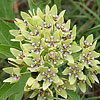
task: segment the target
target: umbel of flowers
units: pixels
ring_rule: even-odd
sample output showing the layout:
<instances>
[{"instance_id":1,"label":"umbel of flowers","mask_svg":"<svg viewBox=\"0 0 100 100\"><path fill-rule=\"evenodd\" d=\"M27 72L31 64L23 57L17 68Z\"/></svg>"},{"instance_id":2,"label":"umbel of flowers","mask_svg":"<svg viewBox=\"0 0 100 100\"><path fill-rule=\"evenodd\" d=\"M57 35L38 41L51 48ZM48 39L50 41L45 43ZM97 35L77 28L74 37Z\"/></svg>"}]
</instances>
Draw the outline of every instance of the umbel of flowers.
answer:
<instances>
[{"instance_id":1,"label":"umbel of flowers","mask_svg":"<svg viewBox=\"0 0 100 100\"><path fill-rule=\"evenodd\" d=\"M85 40L83 36L78 45L75 41L76 35L76 25L73 26L73 28L70 28L70 21L69 19L66 23L64 20L64 16L65 10L64 10L59 14L58 14L56 5L55 5L51 8L47 5L45 9L44 14L39 7L35 13L34 8L32 12L29 9L29 14L25 13L26 12L21 12L22 19L18 19L18 18L15 19L15 23L18 28L17 30L10 30L10 34L12 34L15 38L10 40L13 41L19 41L20 43L20 50L13 48L10 49L11 53L15 56L12 58L8 58L9 62L13 62L12 63L14 67L10 67L2 69L7 73L10 74L10 77L3 81L13 83L17 82L20 78L22 74L23 74L21 70L23 66L26 67L26 72L30 72L33 74L32 75L27 81L24 91L29 92L33 92L31 96L29 97L32 98L37 97L37 100L52 100L56 93L64 98L67 98L67 91L65 90L74 90L74 91L79 87L82 92L86 92L86 85L88 85L92 87L91 83L95 83L95 82L99 83L98 79L96 75L100 73L100 69L98 65L100 62L96 59L94 58L99 58L100 54L95 51L94 52L95 46L97 41L93 41L93 34L89 35Z\"/></svg>"}]
</instances>

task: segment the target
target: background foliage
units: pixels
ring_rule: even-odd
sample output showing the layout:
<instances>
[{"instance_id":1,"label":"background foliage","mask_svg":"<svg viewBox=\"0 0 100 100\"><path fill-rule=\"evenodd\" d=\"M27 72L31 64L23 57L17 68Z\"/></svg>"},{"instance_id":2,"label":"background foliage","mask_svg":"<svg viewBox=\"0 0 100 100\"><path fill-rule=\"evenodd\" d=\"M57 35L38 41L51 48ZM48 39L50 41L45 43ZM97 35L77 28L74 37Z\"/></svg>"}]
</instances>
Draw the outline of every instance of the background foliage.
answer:
<instances>
[{"instance_id":1,"label":"background foliage","mask_svg":"<svg viewBox=\"0 0 100 100\"><path fill-rule=\"evenodd\" d=\"M8 57L12 57L13 55L11 54L9 49L10 47L19 48L19 43L15 42L13 42L13 43L9 40L14 37L10 35L9 32L10 29L15 29L16 27L13 22L15 17L21 18L20 17L20 11L26 11L29 9L37 9L37 7L40 7L43 11L45 7L45 5L49 4L51 7L54 3L55 4L58 6L59 12L64 9L66 10L65 16L65 20L71 19L72 25L71 23L72 27L75 23L77 26L77 38L76 40L78 44L80 38L83 36L88 36L89 34L93 34L94 36L94 41L97 40L98 40L97 46L96 47L96 51L99 52L100 52L100 13L100 0L0 0L0 87L3 83L2 82L7 76L2 70L3 67L9 66L8 62L7 64L7 59ZM21 96L22 98L23 90L23 88L25 84L25 82L29 76L29 74L26 74L22 76L23 80L23 83L20 82L14 85L10 85L8 84L3 86L0 90L0 100L6 100L7 97L4 95L11 96L9 99L10 100L20 100ZM75 93L71 91L68 91L68 93L72 100L100 100L100 85L94 84L93 89L87 88L87 92L84 94L82 94L78 89L77 92L79 92L79 96ZM23 86L18 88L20 89L18 90L22 90L22 91L11 91L18 85L23 84ZM5 88L7 91L8 92L3 92L4 90ZM27 95L23 100L26 100ZM16 98L16 96L19 97L19 98ZM6 97L3 99L1 98ZM55 98L58 99L60 98ZM98 77L100 77L99 75ZM76 96L76 99L75 98Z\"/></svg>"}]
</instances>

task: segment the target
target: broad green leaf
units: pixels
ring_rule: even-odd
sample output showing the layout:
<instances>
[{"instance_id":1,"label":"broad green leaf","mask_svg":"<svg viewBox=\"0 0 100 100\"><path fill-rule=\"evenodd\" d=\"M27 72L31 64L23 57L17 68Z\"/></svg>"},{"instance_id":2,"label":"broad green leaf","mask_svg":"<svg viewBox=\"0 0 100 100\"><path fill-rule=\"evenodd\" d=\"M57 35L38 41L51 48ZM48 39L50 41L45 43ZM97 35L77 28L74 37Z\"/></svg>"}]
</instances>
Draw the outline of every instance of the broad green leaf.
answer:
<instances>
[{"instance_id":1,"label":"broad green leaf","mask_svg":"<svg viewBox=\"0 0 100 100\"><path fill-rule=\"evenodd\" d=\"M30 73L25 73L27 74L24 74L18 82L14 84L6 83L0 88L0 100L5 100L10 96L14 94L16 94L20 92L20 91L24 91L24 87L28 78L30 75Z\"/></svg>"},{"instance_id":2,"label":"broad green leaf","mask_svg":"<svg viewBox=\"0 0 100 100\"><path fill-rule=\"evenodd\" d=\"M70 96L71 100L80 100L80 98L78 94L71 90L67 90L67 94Z\"/></svg>"},{"instance_id":3,"label":"broad green leaf","mask_svg":"<svg viewBox=\"0 0 100 100\"><path fill-rule=\"evenodd\" d=\"M11 54L10 50L11 46L4 45L0 44L0 57L3 58L5 57L3 57L1 56L3 55L6 57L4 58L13 57L15 57ZM1 54L2 54L2 55L1 55Z\"/></svg>"}]
</instances>

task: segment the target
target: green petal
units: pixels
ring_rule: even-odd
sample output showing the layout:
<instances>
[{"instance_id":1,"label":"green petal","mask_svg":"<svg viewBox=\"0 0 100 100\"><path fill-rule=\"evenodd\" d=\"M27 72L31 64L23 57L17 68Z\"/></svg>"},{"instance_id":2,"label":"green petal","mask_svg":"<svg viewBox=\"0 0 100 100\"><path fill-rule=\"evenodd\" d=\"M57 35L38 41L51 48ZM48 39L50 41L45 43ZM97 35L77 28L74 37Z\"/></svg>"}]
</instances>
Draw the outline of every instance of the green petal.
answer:
<instances>
[{"instance_id":1,"label":"green petal","mask_svg":"<svg viewBox=\"0 0 100 100\"><path fill-rule=\"evenodd\" d=\"M78 75L79 80L85 80L86 78L86 76L82 73L84 72L79 72L77 73Z\"/></svg>"},{"instance_id":2,"label":"green petal","mask_svg":"<svg viewBox=\"0 0 100 100\"><path fill-rule=\"evenodd\" d=\"M80 40L80 44L81 48L83 48L84 42L84 35Z\"/></svg>"},{"instance_id":3,"label":"green petal","mask_svg":"<svg viewBox=\"0 0 100 100\"><path fill-rule=\"evenodd\" d=\"M56 68L51 67L50 69L51 69L50 73L52 74L53 73L58 73L58 69Z\"/></svg>"},{"instance_id":4,"label":"green petal","mask_svg":"<svg viewBox=\"0 0 100 100\"><path fill-rule=\"evenodd\" d=\"M87 76L86 80L87 84L92 88L92 86L90 81Z\"/></svg>"},{"instance_id":5,"label":"green petal","mask_svg":"<svg viewBox=\"0 0 100 100\"><path fill-rule=\"evenodd\" d=\"M48 15L50 11L50 8L47 4L45 10L46 15Z\"/></svg>"},{"instance_id":6,"label":"green petal","mask_svg":"<svg viewBox=\"0 0 100 100\"><path fill-rule=\"evenodd\" d=\"M34 80L34 81L31 88L32 90L37 89L39 89L40 85L37 80Z\"/></svg>"},{"instance_id":7,"label":"green petal","mask_svg":"<svg viewBox=\"0 0 100 100\"><path fill-rule=\"evenodd\" d=\"M59 77L56 75L57 76L53 76L52 79L54 83L59 83L61 81Z\"/></svg>"},{"instance_id":8,"label":"green petal","mask_svg":"<svg viewBox=\"0 0 100 100\"><path fill-rule=\"evenodd\" d=\"M30 98L34 98L37 94L38 96L39 91L34 91L30 97Z\"/></svg>"},{"instance_id":9,"label":"green petal","mask_svg":"<svg viewBox=\"0 0 100 100\"><path fill-rule=\"evenodd\" d=\"M62 89L61 88L60 95L66 99L67 98L67 94L66 90Z\"/></svg>"},{"instance_id":10,"label":"green petal","mask_svg":"<svg viewBox=\"0 0 100 100\"><path fill-rule=\"evenodd\" d=\"M52 35L54 36L54 40L58 40L56 39L60 40L60 38L59 31L57 31Z\"/></svg>"},{"instance_id":11,"label":"green petal","mask_svg":"<svg viewBox=\"0 0 100 100\"><path fill-rule=\"evenodd\" d=\"M65 75L67 75L72 71L68 69L70 68L69 67L65 67L67 68L62 72L64 76Z\"/></svg>"},{"instance_id":12,"label":"green petal","mask_svg":"<svg viewBox=\"0 0 100 100\"><path fill-rule=\"evenodd\" d=\"M27 49L29 51L34 49L34 47L30 44L26 43L28 44L22 44L23 49Z\"/></svg>"},{"instance_id":13,"label":"green petal","mask_svg":"<svg viewBox=\"0 0 100 100\"><path fill-rule=\"evenodd\" d=\"M33 60L31 59L33 58L24 58L23 61L29 66L32 64L34 64Z\"/></svg>"},{"instance_id":14,"label":"green petal","mask_svg":"<svg viewBox=\"0 0 100 100\"><path fill-rule=\"evenodd\" d=\"M45 76L41 74L39 74L36 79L39 81L43 80L43 79Z\"/></svg>"},{"instance_id":15,"label":"green petal","mask_svg":"<svg viewBox=\"0 0 100 100\"><path fill-rule=\"evenodd\" d=\"M90 72L89 71L88 77L89 75L89 79L90 79L92 83L96 83L95 82Z\"/></svg>"},{"instance_id":16,"label":"green petal","mask_svg":"<svg viewBox=\"0 0 100 100\"><path fill-rule=\"evenodd\" d=\"M16 57L19 55L20 51L14 48L10 48L11 53Z\"/></svg>"},{"instance_id":17,"label":"green petal","mask_svg":"<svg viewBox=\"0 0 100 100\"><path fill-rule=\"evenodd\" d=\"M55 5L53 5L50 11L50 13L52 16L56 16L57 14L57 6Z\"/></svg>"},{"instance_id":18,"label":"green petal","mask_svg":"<svg viewBox=\"0 0 100 100\"><path fill-rule=\"evenodd\" d=\"M43 90L46 90L51 84L51 83L48 78L47 80L43 82Z\"/></svg>"},{"instance_id":19,"label":"green petal","mask_svg":"<svg viewBox=\"0 0 100 100\"><path fill-rule=\"evenodd\" d=\"M69 75L69 81L71 85L75 83L76 82L76 78L74 74L73 73L70 77Z\"/></svg>"},{"instance_id":20,"label":"green petal","mask_svg":"<svg viewBox=\"0 0 100 100\"><path fill-rule=\"evenodd\" d=\"M63 17L65 13L65 10L64 10L60 12L59 17L63 16L61 17Z\"/></svg>"},{"instance_id":21,"label":"green petal","mask_svg":"<svg viewBox=\"0 0 100 100\"><path fill-rule=\"evenodd\" d=\"M34 78L33 77L29 77L26 83L26 85L31 86L33 84L34 80Z\"/></svg>"},{"instance_id":22,"label":"green petal","mask_svg":"<svg viewBox=\"0 0 100 100\"><path fill-rule=\"evenodd\" d=\"M53 18L48 15L46 15L45 20L48 26L49 25L54 23Z\"/></svg>"},{"instance_id":23,"label":"green petal","mask_svg":"<svg viewBox=\"0 0 100 100\"><path fill-rule=\"evenodd\" d=\"M37 8L37 16L38 16L43 19L44 19L44 17L43 13L40 8Z\"/></svg>"},{"instance_id":24,"label":"green petal","mask_svg":"<svg viewBox=\"0 0 100 100\"><path fill-rule=\"evenodd\" d=\"M70 25L71 21L70 18L66 23L64 27L65 28L69 30L70 29Z\"/></svg>"},{"instance_id":25,"label":"green petal","mask_svg":"<svg viewBox=\"0 0 100 100\"><path fill-rule=\"evenodd\" d=\"M62 16L58 18L57 23L58 24L61 26L63 24L64 20L64 18Z\"/></svg>"},{"instance_id":26,"label":"green petal","mask_svg":"<svg viewBox=\"0 0 100 100\"><path fill-rule=\"evenodd\" d=\"M81 47L77 45L77 44L73 42L71 48L70 49L73 53L78 52L81 50Z\"/></svg>"},{"instance_id":27,"label":"green petal","mask_svg":"<svg viewBox=\"0 0 100 100\"><path fill-rule=\"evenodd\" d=\"M72 44L72 40L70 39L66 40L64 43L67 47L71 42Z\"/></svg>"},{"instance_id":28,"label":"green petal","mask_svg":"<svg viewBox=\"0 0 100 100\"><path fill-rule=\"evenodd\" d=\"M86 91L86 84L81 82L80 83L79 87L82 92L85 93Z\"/></svg>"},{"instance_id":29,"label":"green petal","mask_svg":"<svg viewBox=\"0 0 100 100\"><path fill-rule=\"evenodd\" d=\"M9 74L12 74L13 72L13 67L6 67L8 68L3 68L3 71Z\"/></svg>"},{"instance_id":30,"label":"green petal","mask_svg":"<svg viewBox=\"0 0 100 100\"><path fill-rule=\"evenodd\" d=\"M75 24L72 30L72 39L75 40L76 36L76 26Z\"/></svg>"},{"instance_id":31,"label":"green petal","mask_svg":"<svg viewBox=\"0 0 100 100\"><path fill-rule=\"evenodd\" d=\"M40 37L38 36L33 36L35 37L31 37L32 44L33 43L38 44L39 40L40 42Z\"/></svg>"},{"instance_id":32,"label":"green petal","mask_svg":"<svg viewBox=\"0 0 100 100\"><path fill-rule=\"evenodd\" d=\"M19 75L20 75L20 68L14 68L13 70L14 74Z\"/></svg>"},{"instance_id":33,"label":"green petal","mask_svg":"<svg viewBox=\"0 0 100 100\"><path fill-rule=\"evenodd\" d=\"M11 35L16 36L20 35L19 34L19 30L11 30L9 31Z\"/></svg>"},{"instance_id":34,"label":"green petal","mask_svg":"<svg viewBox=\"0 0 100 100\"><path fill-rule=\"evenodd\" d=\"M99 83L99 81L96 75L94 73L93 75L93 79L98 83Z\"/></svg>"},{"instance_id":35,"label":"green petal","mask_svg":"<svg viewBox=\"0 0 100 100\"><path fill-rule=\"evenodd\" d=\"M29 16L30 18L30 15L24 12L21 12L21 15L24 20L26 20Z\"/></svg>"},{"instance_id":36,"label":"green petal","mask_svg":"<svg viewBox=\"0 0 100 100\"><path fill-rule=\"evenodd\" d=\"M67 55L65 59L68 60L69 63L74 63L74 61L73 56L67 53Z\"/></svg>"},{"instance_id":37,"label":"green petal","mask_svg":"<svg viewBox=\"0 0 100 100\"><path fill-rule=\"evenodd\" d=\"M28 31L22 30L21 31L22 35L27 39L29 39L31 36Z\"/></svg>"},{"instance_id":38,"label":"green petal","mask_svg":"<svg viewBox=\"0 0 100 100\"><path fill-rule=\"evenodd\" d=\"M93 41L93 34L89 35L86 39L86 40L88 43L92 43Z\"/></svg>"},{"instance_id":39,"label":"green petal","mask_svg":"<svg viewBox=\"0 0 100 100\"><path fill-rule=\"evenodd\" d=\"M89 56L96 58L98 58L100 55L100 53L98 53L95 51L91 51L91 55Z\"/></svg>"},{"instance_id":40,"label":"green petal","mask_svg":"<svg viewBox=\"0 0 100 100\"><path fill-rule=\"evenodd\" d=\"M26 30L26 23L25 23L21 20L17 18L14 19L17 21L14 21L17 26L22 30Z\"/></svg>"},{"instance_id":41,"label":"green petal","mask_svg":"<svg viewBox=\"0 0 100 100\"><path fill-rule=\"evenodd\" d=\"M39 72L42 72L40 73L45 72L47 73L48 71L48 67L44 67L42 66L40 67L39 68Z\"/></svg>"},{"instance_id":42,"label":"green petal","mask_svg":"<svg viewBox=\"0 0 100 100\"><path fill-rule=\"evenodd\" d=\"M45 99L41 96L38 96L37 100L43 100Z\"/></svg>"}]
</instances>

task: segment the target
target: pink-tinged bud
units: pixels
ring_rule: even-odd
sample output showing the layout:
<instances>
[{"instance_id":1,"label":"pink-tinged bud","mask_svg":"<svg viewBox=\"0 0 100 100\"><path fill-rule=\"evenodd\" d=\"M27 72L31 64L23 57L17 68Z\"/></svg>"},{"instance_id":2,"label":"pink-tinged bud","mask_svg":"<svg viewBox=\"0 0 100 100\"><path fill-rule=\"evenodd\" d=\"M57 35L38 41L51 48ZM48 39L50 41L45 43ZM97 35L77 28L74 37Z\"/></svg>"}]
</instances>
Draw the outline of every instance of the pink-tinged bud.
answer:
<instances>
[{"instance_id":1,"label":"pink-tinged bud","mask_svg":"<svg viewBox=\"0 0 100 100\"><path fill-rule=\"evenodd\" d=\"M56 76L55 72L54 74L53 72L52 76Z\"/></svg>"},{"instance_id":2,"label":"pink-tinged bud","mask_svg":"<svg viewBox=\"0 0 100 100\"><path fill-rule=\"evenodd\" d=\"M91 76L93 77L93 72L91 72Z\"/></svg>"},{"instance_id":3,"label":"pink-tinged bud","mask_svg":"<svg viewBox=\"0 0 100 100\"><path fill-rule=\"evenodd\" d=\"M53 39L53 36L51 36L51 39Z\"/></svg>"},{"instance_id":4,"label":"pink-tinged bud","mask_svg":"<svg viewBox=\"0 0 100 100\"><path fill-rule=\"evenodd\" d=\"M28 26L28 23L26 23L26 26Z\"/></svg>"},{"instance_id":5,"label":"pink-tinged bud","mask_svg":"<svg viewBox=\"0 0 100 100\"><path fill-rule=\"evenodd\" d=\"M63 28L65 25L65 23L63 23L62 26Z\"/></svg>"},{"instance_id":6,"label":"pink-tinged bud","mask_svg":"<svg viewBox=\"0 0 100 100\"><path fill-rule=\"evenodd\" d=\"M91 55L91 52L89 52L88 55Z\"/></svg>"},{"instance_id":7,"label":"pink-tinged bud","mask_svg":"<svg viewBox=\"0 0 100 100\"><path fill-rule=\"evenodd\" d=\"M32 46L36 46L36 44L34 43L32 43Z\"/></svg>"},{"instance_id":8,"label":"pink-tinged bud","mask_svg":"<svg viewBox=\"0 0 100 100\"><path fill-rule=\"evenodd\" d=\"M51 80L50 78L50 82L53 82L52 78Z\"/></svg>"},{"instance_id":9,"label":"pink-tinged bud","mask_svg":"<svg viewBox=\"0 0 100 100\"><path fill-rule=\"evenodd\" d=\"M16 59L19 59L19 56L17 56Z\"/></svg>"},{"instance_id":10,"label":"pink-tinged bud","mask_svg":"<svg viewBox=\"0 0 100 100\"><path fill-rule=\"evenodd\" d=\"M20 54L23 55L23 53L24 52L20 51Z\"/></svg>"},{"instance_id":11,"label":"pink-tinged bud","mask_svg":"<svg viewBox=\"0 0 100 100\"><path fill-rule=\"evenodd\" d=\"M35 67L35 65L33 64L31 64L31 67Z\"/></svg>"},{"instance_id":12,"label":"pink-tinged bud","mask_svg":"<svg viewBox=\"0 0 100 100\"><path fill-rule=\"evenodd\" d=\"M54 65L55 64L58 62L54 61Z\"/></svg>"},{"instance_id":13,"label":"pink-tinged bud","mask_svg":"<svg viewBox=\"0 0 100 100\"><path fill-rule=\"evenodd\" d=\"M37 55L38 54L41 52L37 51Z\"/></svg>"},{"instance_id":14,"label":"pink-tinged bud","mask_svg":"<svg viewBox=\"0 0 100 100\"><path fill-rule=\"evenodd\" d=\"M47 73L43 72L42 75L45 75Z\"/></svg>"},{"instance_id":15,"label":"pink-tinged bud","mask_svg":"<svg viewBox=\"0 0 100 100\"><path fill-rule=\"evenodd\" d=\"M33 59L34 63L36 60L34 57Z\"/></svg>"},{"instance_id":16,"label":"pink-tinged bud","mask_svg":"<svg viewBox=\"0 0 100 100\"><path fill-rule=\"evenodd\" d=\"M92 57L91 60L94 60L94 57Z\"/></svg>"},{"instance_id":17,"label":"pink-tinged bud","mask_svg":"<svg viewBox=\"0 0 100 100\"><path fill-rule=\"evenodd\" d=\"M55 26L59 29L60 29L60 25L58 24Z\"/></svg>"},{"instance_id":18,"label":"pink-tinged bud","mask_svg":"<svg viewBox=\"0 0 100 100\"><path fill-rule=\"evenodd\" d=\"M76 73L75 77L77 78L78 76Z\"/></svg>"},{"instance_id":19,"label":"pink-tinged bud","mask_svg":"<svg viewBox=\"0 0 100 100\"><path fill-rule=\"evenodd\" d=\"M92 43L90 43L89 46L92 46Z\"/></svg>"},{"instance_id":20,"label":"pink-tinged bud","mask_svg":"<svg viewBox=\"0 0 100 100\"><path fill-rule=\"evenodd\" d=\"M48 59L48 62L50 62L50 59Z\"/></svg>"},{"instance_id":21,"label":"pink-tinged bud","mask_svg":"<svg viewBox=\"0 0 100 100\"><path fill-rule=\"evenodd\" d=\"M42 92L44 90L40 89L39 88L39 92Z\"/></svg>"},{"instance_id":22,"label":"pink-tinged bud","mask_svg":"<svg viewBox=\"0 0 100 100\"><path fill-rule=\"evenodd\" d=\"M62 49L59 51L63 52L63 49Z\"/></svg>"},{"instance_id":23,"label":"pink-tinged bud","mask_svg":"<svg viewBox=\"0 0 100 100\"><path fill-rule=\"evenodd\" d=\"M15 78L15 80L18 80L18 75L16 75Z\"/></svg>"},{"instance_id":24,"label":"pink-tinged bud","mask_svg":"<svg viewBox=\"0 0 100 100\"><path fill-rule=\"evenodd\" d=\"M89 62L88 60L88 64L91 64L90 60Z\"/></svg>"},{"instance_id":25,"label":"pink-tinged bud","mask_svg":"<svg viewBox=\"0 0 100 100\"><path fill-rule=\"evenodd\" d=\"M60 85L57 85L57 89L59 86Z\"/></svg>"},{"instance_id":26,"label":"pink-tinged bud","mask_svg":"<svg viewBox=\"0 0 100 100\"><path fill-rule=\"evenodd\" d=\"M64 55L65 58L67 56L65 52Z\"/></svg>"},{"instance_id":27,"label":"pink-tinged bud","mask_svg":"<svg viewBox=\"0 0 100 100\"><path fill-rule=\"evenodd\" d=\"M48 72L52 71L50 70L52 69L48 69Z\"/></svg>"},{"instance_id":28,"label":"pink-tinged bud","mask_svg":"<svg viewBox=\"0 0 100 100\"><path fill-rule=\"evenodd\" d=\"M48 28L51 28L52 27L51 23L49 26L48 24Z\"/></svg>"},{"instance_id":29,"label":"pink-tinged bud","mask_svg":"<svg viewBox=\"0 0 100 100\"><path fill-rule=\"evenodd\" d=\"M72 52L70 51L67 53L72 54Z\"/></svg>"},{"instance_id":30,"label":"pink-tinged bud","mask_svg":"<svg viewBox=\"0 0 100 100\"><path fill-rule=\"evenodd\" d=\"M85 83L85 80L82 80L83 83Z\"/></svg>"},{"instance_id":31,"label":"pink-tinged bud","mask_svg":"<svg viewBox=\"0 0 100 100\"><path fill-rule=\"evenodd\" d=\"M44 47L40 47L41 51L43 48Z\"/></svg>"},{"instance_id":32,"label":"pink-tinged bud","mask_svg":"<svg viewBox=\"0 0 100 100\"><path fill-rule=\"evenodd\" d=\"M44 25L46 25L46 22L44 22Z\"/></svg>"},{"instance_id":33,"label":"pink-tinged bud","mask_svg":"<svg viewBox=\"0 0 100 100\"><path fill-rule=\"evenodd\" d=\"M68 34L68 39L71 39L71 33Z\"/></svg>"},{"instance_id":34,"label":"pink-tinged bud","mask_svg":"<svg viewBox=\"0 0 100 100\"><path fill-rule=\"evenodd\" d=\"M40 66L44 65L42 64L44 63L40 63Z\"/></svg>"},{"instance_id":35,"label":"pink-tinged bud","mask_svg":"<svg viewBox=\"0 0 100 100\"><path fill-rule=\"evenodd\" d=\"M81 70L78 70L78 72L81 72Z\"/></svg>"},{"instance_id":36,"label":"pink-tinged bud","mask_svg":"<svg viewBox=\"0 0 100 100\"><path fill-rule=\"evenodd\" d=\"M43 30L43 27L42 27L39 29Z\"/></svg>"},{"instance_id":37,"label":"pink-tinged bud","mask_svg":"<svg viewBox=\"0 0 100 100\"><path fill-rule=\"evenodd\" d=\"M87 44L87 41L85 39L84 44Z\"/></svg>"},{"instance_id":38,"label":"pink-tinged bud","mask_svg":"<svg viewBox=\"0 0 100 100\"><path fill-rule=\"evenodd\" d=\"M54 44L54 47L57 47L57 44Z\"/></svg>"},{"instance_id":39,"label":"pink-tinged bud","mask_svg":"<svg viewBox=\"0 0 100 100\"><path fill-rule=\"evenodd\" d=\"M76 68L79 66L75 65Z\"/></svg>"},{"instance_id":40,"label":"pink-tinged bud","mask_svg":"<svg viewBox=\"0 0 100 100\"><path fill-rule=\"evenodd\" d=\"M31 35L33 35L33 32L30 32Z\"/></svg>"},{"instance_id":41,"label":"pink-tinged bud","mask_svg":"<svg viewBox=\"0 0 100 100\"><path fill-rule=\"evenodd\" d=\"M85 48L85 45L83 45L83 48Z\"/></svg>"},{"instance_id":42,"label":"pink-tinged bud","mask_svg":"<svg viewBox=\"0 0 100 100\"><path fill-rule=\"evenodd\" d=\"M58 18L58 15L57 15L54 17Z\"/></svg>"},{"instance_id":43,"label":"pink-tinged bud","mask_svg":"<svg viewBox=\"0 0 100 100\"><path fill-rule=\"evenodd\" d=\"M84 57L87 55L83 54L83 58Z\"/></svg>"},{"instance_id":44,"label":"pink-tinged bud","mask_svg":"<svg viewBox=\"0 0 100 100\"><path fill-rule=\"evenodd\" d=\"M42 80L46 81L48 79L45 78Z\"/></svg>"},{"instance_id":45,"label":"pink-tinged bud","mask_svg":"<svg viewBox=\"0 0 100 100\"><path fill-rule=\"evenodd\" d=\"M69 67L70 71L72 68L73 67Z\"/></svg>"},{"instance_id":46,"label":"pink-tinged bud","mask_svg":"<svg viewBox=\"0 0 100 100\"><path fill-rule=\"evenodd\" d=\"M62 89L58 89L59 93L61 90Z\"/></svg>"},{"instance_id":47,"label":"pink-tinged bud","mask_svg":"<svg viewBox=\"0 0 100 100\"><path fill-rule=\"evenodd\" d=\"M29 40L31 40L30 36L28 39Z\"/></svg>"},{"instance_id":48,"label":"pink-tinged bud","mask_svg":"<svg viewBox=\"0 0 100 100\"><path fill-rule=\"evenodd\" d=\"M65 90L68 88L64 87L64 91Z\"/></svg>"},{"instance_id":49,"label":"pink-tinged bud","mask_svg":"<svg viewBox=\"0 0 100 100\"><path fill-rule=\"evenodd\" d=\"M73 75L71 74L73 73L69 73L69 76Z\"/></svg>"},{"instance_id":50,"label":"pink-tinged bud","mask_svg":"<svg viewBox=\"0 0 100 100\"><path fill-rule=\"evenodd\" d=\"M68 48L71 48L71 45L69 45Z\"/></svg>"},{"instance_id":51,"label":"pink-tinged bud","mask_svg":"<svg viewBox=\"0 0 100 100\"><path fill-rule=\"evenodd\" d=\"M63 32L66 32L66 29L62 29Z\"/></svg>"},{"instance_id":52,"label":"pink-tinged bud","mask_svg":"<svg viewBox=\"0 0 100 100\"><path fill-rule=\"evenodd\" d=\"M38 66L34 69L38 70Z\"/></svg>"},{"instance_id":53,"label":"pink-tinged bud","mask_svg":"<svg viewBox=\"0 0 100 100\"><path fill-rule=\"evenodd\" d=\"M40 94L37 95L40 97Z\"/></svg>"}]
</instances>

